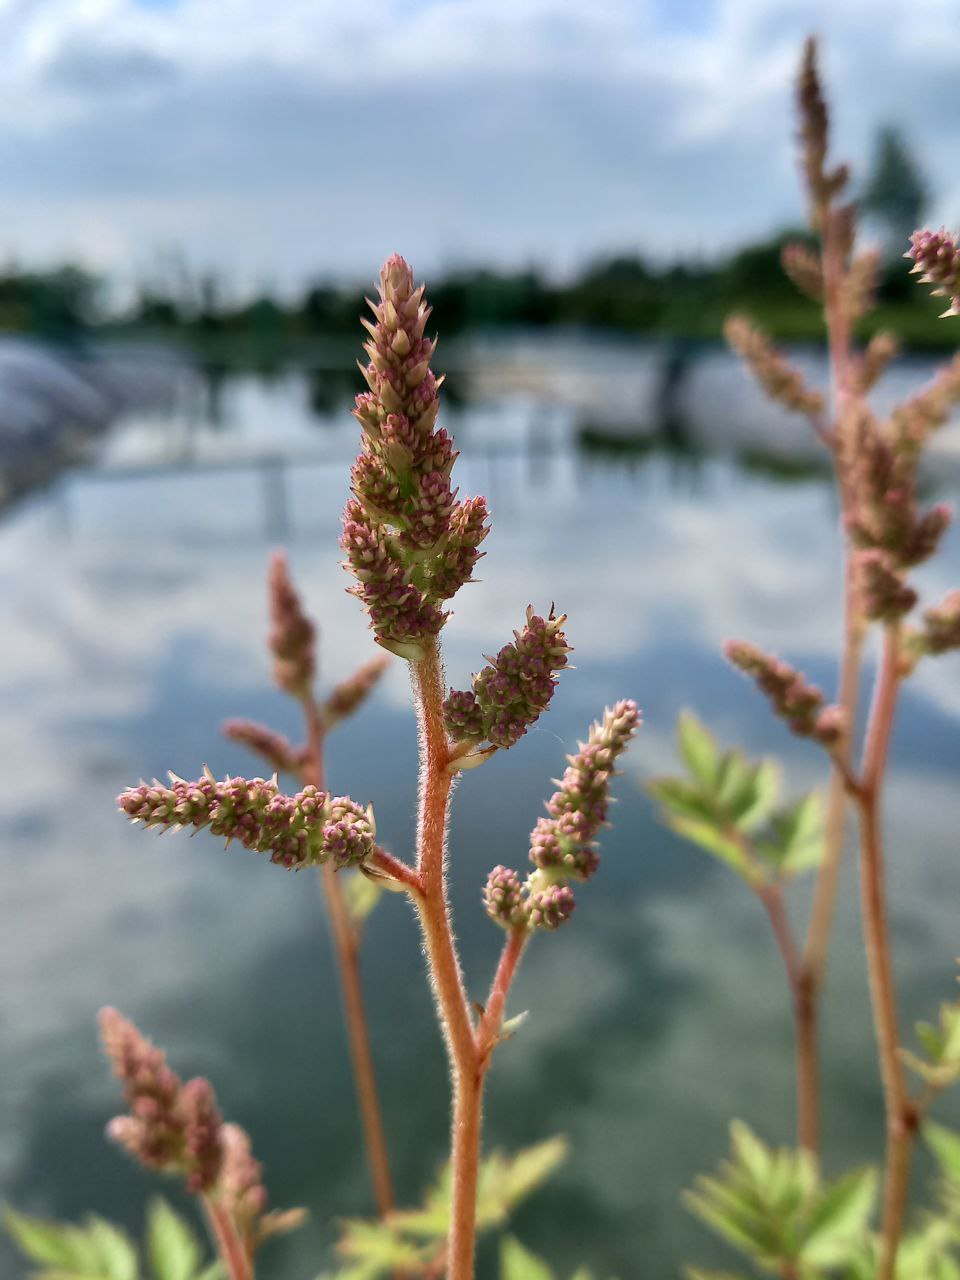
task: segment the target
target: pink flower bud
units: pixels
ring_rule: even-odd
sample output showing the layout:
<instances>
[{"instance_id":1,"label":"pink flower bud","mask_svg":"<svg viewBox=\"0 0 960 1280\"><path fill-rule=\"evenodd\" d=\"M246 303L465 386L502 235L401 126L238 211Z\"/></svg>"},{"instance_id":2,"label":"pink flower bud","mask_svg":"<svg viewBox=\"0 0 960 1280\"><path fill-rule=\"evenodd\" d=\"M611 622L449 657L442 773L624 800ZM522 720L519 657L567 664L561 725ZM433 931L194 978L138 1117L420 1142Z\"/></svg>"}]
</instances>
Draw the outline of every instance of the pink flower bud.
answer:
<instances>
[{"instance_id":1,"label":"pink flower bud","mask_svg":"<svg viewBox=\"0 0 960 1280\"><path fill-rule=\"evenodd\" d=\"M468 691L452 691L444 704L445 723L452 736L484 737L493 747L506 748L514 745L547 707L557 684L555 673L567 665L567 655L571 650L561 629L566 615L556 616L552 610L546 619L534 614L530 606L525 627L473 679L473 702ZM463 728L473 731L463 735Z\"/></svg>"},{"instance_id":2,"label":"pink flower bud","mask_svg":"<svg viewBox=\"0 0 960 1280\"><path fill-rule=\"evenodd\" d=\"M522 922L525 918L522 886L516 872L503 866L497 866L489 873L483 896L484 906L487 915L495 922L508 929Z\"/></svg>"},{"instance_id":3,"label":"pink flower bud","mask_svg":"<svg viewBox=\"0 0 960 1280\"><path fill-rule=\"evenodd\" d=\"M300 599L291 581L284 552L276 552L271 561L268 578L270 612L273 626L268 643L275 657L274 674L278 686L294 696L303 696L309 689L315 675L315 628L303 611Z\"/></svg>"},{"instance_id":4,"label":"pink flower bud","mask_svg":"<svg viewBox=\"0 0 960 1280\"><path fill-rule=\"evenodd\" d=\"M424 334L430 310L423 299L423 287L415 288L411 268L395 254L381 269L379 301L371 304L374 320L362 321L370 337L363 347L369 360L363 371L369 390L357 398L355 413L363 428L362 451L353 469L353 498L346 507L341 545L358 585L351 590L363 601L379 644L412 661L422 658L431 639L440 631L448 615L439 607L470 579L486 529L483 500L458 503L449 478L456 454L447 432L436 429L440 380L429 370L436 344Z\"/></svg>"},{"instance_id":5,"label":"pink flower bud","mask_svg":"<svg viewBox=\"0 0 960 1280\"><path fill-rule=\"evenodd\" d=\"M529 928L554 930L571 917L575 907L575 901L572 889L568 885L554 884L542 889L536 890L529 895L527 902L527 920Z\"/></svg>"},{"instance_id":6,"label":"pink flower bud","mask_svg":"<svg viewBox=\"0 0 960 1280\"><path fill-rule=\"evenodd\" d=\"M352 675L338 684L328 698L324 706L325 716L330 723L343 719L353 714L370 695L372 691L388 667L390 659L382 655L369 660L354 671Z\"/></svg>"},{"instance_id":7,"label":"pink flower bud","mask_svg":"<svg viewBox=\"0 0 960 1280\"><path fill-rule=\"evenodd\" d=\"M283 735L258 722L242 719L231 719L222 724L222 731L226 737L260 755L277 771L298 772L304 762L306 752L305 748L297 748Z\"/></svg>"},{"instance_id":8,"label":"pink flower bud","mask_svg":"<svg viewBox=\"0 0 960 1280\"><path fill-rule=\"evenodd\" d=\"M128 817L149 827L209 828L213 834L236 840L251 851L269 853L273 863L293 869L332 861L336 868L359 864L371 855L375 847L375 830L369 813L345 797L334 798L310 785L292 797L280 793L276 780L228 778L219 783L209 773L195 783L173 777L169 788L156 783L129 789L118 798L118 806Z\"/></svg>"},{"instance_id":9,"label":"pink flower bud","mask_svg":"<svg viewBox=\"0 0 960 1280\"><path fill-rule=\"evenodd\" d=\"M914 262L911 272L919 275L922 283L934 284L933 295L949 297L950 305L941 316L960 315L960 244L957 237L942 228L938 231L919 230L912 233L910 249L904 256Z\"/></svg>"},{"instance_id":10,"label":"pink flower bud","mask_svg":"<svg viewBox=\"0 0 960 1280\"><path fill-rule=\"evenodd\" d=\"M824 708L824 695L789 664L764 653L754 646L742 641L730 641L724 647L728 660L755 681L760 691L766 695L775 714L786 722L791 731L799 736L810 737L829 747L834 743L838 735L838 725L842 723L842 713L839 707Z\"/></svg>"}]
</instances>

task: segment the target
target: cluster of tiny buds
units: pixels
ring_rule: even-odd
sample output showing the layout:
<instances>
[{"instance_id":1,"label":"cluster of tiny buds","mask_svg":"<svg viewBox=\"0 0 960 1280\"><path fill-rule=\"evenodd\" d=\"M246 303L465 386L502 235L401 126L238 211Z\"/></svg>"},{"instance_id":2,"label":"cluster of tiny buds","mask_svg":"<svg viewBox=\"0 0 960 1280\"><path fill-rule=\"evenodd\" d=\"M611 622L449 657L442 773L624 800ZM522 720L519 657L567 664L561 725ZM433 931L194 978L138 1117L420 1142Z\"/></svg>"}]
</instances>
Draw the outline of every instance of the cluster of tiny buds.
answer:
<instances>
[{"instance_id":1,"label":"cluster of tiny buds","mask_svg":"<svg viewBox=\"0 0 960 1280\"><path fill-rule=\"evenodd\" d=\"M324 704L324 718L328 727L336 722L352 715L368 697L387 669L390 659L385 655L378 655L364 663L349 676L335 687Z\"/></svg>"},{"instance_id":2,"label":"cluster of tiny buds","mask_svg":"<svg viewBox=\"0 0 960 1280\"><path fill-rule=\"evenodd\" d=\"M606 710L603 719L592 726L586 743L581 744L577 753L568 757L568 766L531 837L530 858L534 868L523 883L515 871L499 865L489 873L483 896L486 914L505 929L555 929L572 915L575 903L573 891L568 881L585 881L595 873L599 860L594 841L606 819L610 786L618 756L627 748L641 721L635 701L625 700Z\"/></svg>"},{"instance_id":3,"label":"cluster of tiny buds","mask_svg":"<svg viewBox=\"0 0 960 1280\"><path fill-rule=\"evenodd\" d=\"M923 652L933 655L940 654L960 647L960 590L952 590L940 604L925 611L923 616L924 626L920 636Z\"/></svg>"},{"instance_id":4,"label":"cluster of tiny buds","mask_svg":"<svg viewBox=\"0 0 960 1280\"><path fill-rule=\"evenodd\" d=\"M893 410L890 420L895 445L900 452L917 453L925 444L932 433L948 422L951 408L960 397L960 353L958 353L928 384Z\"/></svg>"},{"instance_id":5,"label":"cluster of tiny buds","mask_svg":"<svg viewBox=\"0 0 960 1280\"><path fill-rule=\"evenodd\" d=\"M272 626L268 644L274 656L274 677L280 688L296 697L304 697L310 690L315 674L315 627L303 610L299 596L290 578L286 557L283 552L275 552L272 558L268 574L269 607Z\"/></svg>"},{"instance_id":6,"label":"cluster of tiny buds","mask_svg":"<svg viewBox=\"0 0 960 1280\"><path fill-rule=\"evenodd\" d=\"M810 683L792 666L763 652L751 644L741 641L730 641L725 646L725 653L730 662L753 680L768 699L776 715L785 721L792 732L799 736L813 738L828 749L834 747L845 731L845 722L841 709L835 705L825 706L824 694Z\"/></svg>"},{"instance_id":7,"label":"cluster of tiny buds","mask_svg":"<svg viewBox=\"0 0 960 1280\"><path fill-rule=\"evenodd\" d=\"M811 200L811 221L816 230L822 230L831 201L848 181L848 172L842 165L828 172L825 167L828 143L828 113L820 82L817 60L817 44L812 36L805 43L802 63L797 85L797 102L800 121L800 136L802 163L807 187Z\"/></svg>"},{"instance_id":8,"label":"cluster of tiny buds","mask_svg":"<svg viewBox=\"0 0 960 1280\"><path fill-rule=\"evenodd\" d=\"M862 607L866 617L873 621L892 622L903 617L912 610L918 599L916 591L906 583L901 573L896 570L884 552L875 549L858 552L856 559Z\"/></svg>"},{"instance_id":9,"label":"cluster of tiny buds","mask_svg":"<svg viewBox=\"0 0 960 1280\"><path fill-rule=\"evenodd\" d=\"M545 619L528 607L524 629L514 632L514 641L504 646L472 680L472 690L451 690L443 705L445 728L456 742L477 745L485 741L495 748L508 748L516 743L547 708L557 685L556 673L567 665L567 655L572 651L561 628L567 615L556 615L553 608Z\"/></svg>"},{"instance_id":10,"label":"cluster of tiny buds","mask_svg":"<svg viewBox=\"0 0 960 1280\"><path fill-rule=\"evenodd\" d=\"M165 1055L140 1033L136 1027L112 1008L104 1008L99 1016L102 1045L123 1087L130 1114L114 1118L108 1126L108 1135L141 1163L154 1169L182 1173L189 1193L203 1193L216 1186L221 1175L224 1156L223 1125L212 1087L207 1080L198 1077L185 1083L168 1067Z\"/></svg>"},{"instance_id":11,"label":"cluster of tiny buds","mask_svg":"<svg viewBox=\"0 0 960 1280\"><path fill-rule=\"evenodd\" d=\"M926 511L919 511L917 500L917 449L905 441L898 425L883 428L864 407L859 407L846 433L849 456L848 469L854 500L845 520L846 529L855 547L865 550L873 549L885 552L893 568L904 569L918 565L933 554L950 523L951 513L947 505L939 503ZM923 404L922 393L913 402ZM918 408L915 412L918 417L923 413Z\"/></svg>"},{"instance_id":12,"label":"cluster of tiny buds","mask_svg":"<svg viewBox=\"0 0 960 1280\"><path fill-rule=\"evenodd\" d=\"M922 283L934 284L933 295L949 297L950 304L942 317L960 314L960 244L957 237L942 228L938 231L922 230L915 231L911 237L910 248L904 256L913 262L911 273L919 275Z\"/></svg>"},{"instance_id":13,"label":"cluster of tiny buds","mask_svg":"<svg viewBox=\"0 0 960 1280\"><path fill-rule=\"evenodd\" d=\"M248 1253L252 1253L257 1245L256 1227L267 1208L268 1197L262 1176L262 1164L253 1157L249 1135L238 1125L224 1124L222 1128L223 1161L218 1188L222 1201L244 1237Z\"/></svg>"},{"instance_id":14,"label":"cluster of tiny buds","mask_svg":"<svg viewBox=\"0 0 960 1280\"><path fill-rule=\"evenodd\" d=\"M227 738L260 756L277 772L298 773L306 763L309 753L307 747L295 747L285 736L258 722L246 719L237 718L223 722L222 731Z\"/></svg>"},{"instance_id":15,"label":"cluster of tiny buds","mask_svg":"<svg viewBox=\"0 0 960 1280\"><path fill-rule=\"evenodd\" d=\"M440 382L429 369L436 343L424 336L430 311L407 263L395 254L381 269L378 302L370 302L375 321L362 321L370 336L365 348L369 363L362 370L370 390L357 397L355 414L363 429L362 447L352 472L353 495L345 509L341 544L348 568L357 580L351 590L364 602L378 643L411 661L421 658L449 615L440 607L471 579L487 529L486 503L482 497L459 501L449 478L457 455L447 431L437 427Z\"/></svg>"},{"instance_id":16,"label":"cluster of tiny buds","mask_svg":"<svg viewBox=\"0 0 960 1280\"><path fill-rule=\"evenodd\" d=\"M823 276L821 263L818 254L806 245L797 241L785 245L781 251L781 264L783 271L801 293L815 301L821 301L823 297Z\"/></svg>"},{"instance_id":17,"label":"cluster of tiny buds","mask_svg":"<svg viewBox=\"0 0 960 1280\"><path fill-rule=\"evenodd\" d=\"M885 331L880 331L872 336L862 354L856 362L852 372L856 390L862 394L870 390L877 382L891 361L899 352L899 343L895 336Z\"/></svg>"},{"instance_id":18,"label":"cluster of tiny buds","mask_svg":"<svg viewBox=\"0 0 960 1280\"><path fill-rule=\"evenodd\" d=\"M729 345L739 354L770 398L789 410L802 413L818 419L823 413L825 402L822 394L807 387L800 372L779 352L774 348L767 336L744 316L732 314L724 324L724 334Z\"/></svg>"},{"instance_id":19,"label":"cluster of tiny buds","mask_svg":"<svg viewBox=\"0 0 960 1280\"><path fill-rule=\"evenodd\" d=\"M293 869L330 862L336 870L362 864L375 850L375 826L371 809L364 809L346 797L334 797L309 785L292 797L281 793L275 779L232 777L218 782L208 770L200 780L191 783L172 775L169 788L157 782L128 789L118 797L118 806L132 820L148 827L209 829L229 842L234 839L253 852L269 853L272 862Z\"/></svg>"}]
</instances>

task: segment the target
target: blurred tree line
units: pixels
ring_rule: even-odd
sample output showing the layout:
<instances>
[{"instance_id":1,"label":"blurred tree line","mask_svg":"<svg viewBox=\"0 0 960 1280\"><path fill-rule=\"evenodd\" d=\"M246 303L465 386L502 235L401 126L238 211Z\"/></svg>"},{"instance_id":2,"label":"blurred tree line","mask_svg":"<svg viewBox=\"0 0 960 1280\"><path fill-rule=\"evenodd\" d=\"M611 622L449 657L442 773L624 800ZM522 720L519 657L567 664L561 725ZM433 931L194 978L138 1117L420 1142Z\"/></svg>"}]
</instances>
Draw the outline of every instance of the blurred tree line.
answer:
<instances>
[{"instance_id":1,"label":"blurred tree line","mask_svg":"<svg viewBox=\"0 0 960 1280\"><path fill-rule=\"evenodd\" d=\"M780 269L780 252L785 242L809 239L806 231L787 229L767 240L747 246L721 260L657 265L635 252L598 258L571 280L559 284L534 270L461 269L430 280L436 330L448 335L469 331L517 328L577 327L623 333L711 338L719 336L724 316L733 309L747 310L782 340L818 339L819 309L798 295ZM232 301L228 281L212 273L196 275L174 258L154 281L140 283L128 305L110 310L101 281L71 265L47 274L10 269L0 273L0 329L34 332L60 340L88 332L94 326L183 337L200 345L224 347L234 343L253 353L313 339L355 339L358 314L365 312L364 291L329 280L314 281L296 298L282 298L266 289L249 299ZM889 126L878 133L873 162L859 196L872 233L885 251L875 326L894 327L913 345L941 345L953 339L934 323L937 305L910 285L900 255L910 231L922 223L927 198L926 185L901 135Z\"/></svg>"}]
</instances>

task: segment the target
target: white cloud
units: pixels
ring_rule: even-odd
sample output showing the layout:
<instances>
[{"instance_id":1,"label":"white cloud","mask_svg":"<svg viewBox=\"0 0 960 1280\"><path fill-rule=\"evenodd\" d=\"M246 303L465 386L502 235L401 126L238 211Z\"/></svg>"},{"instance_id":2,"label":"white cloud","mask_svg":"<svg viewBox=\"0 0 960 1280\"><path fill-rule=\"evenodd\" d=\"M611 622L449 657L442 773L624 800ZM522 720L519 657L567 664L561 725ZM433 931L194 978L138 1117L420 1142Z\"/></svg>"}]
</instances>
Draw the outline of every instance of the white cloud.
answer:
<instances>
[{"instance_id":1,"label":"white cloud","mask_svg":"<svg viewBox=\"0 0 960 1280\"><path fill-rule=\"evenodd\" d=\"M266 12L257 0L187 0L158 6L127 0L10 0L0 11L7 94L0 132L0 176L5 192L4 242L20 255L51 258L69 250L128 271L141 267L157 247L181 242L195 261L227 267L250 283L335 268L365 275L388 246L399 245L427 271L448 258L536 260L562 269L601 247L631 245L662 253L716 249L800 215L793 160L790 86L801 37L812 27L822 33L841 146L860 160L878 121L902 121L932 177L956 170L953 133L960 30L944 0L917 3L729 0L667 12L660 0L618 0L578 7L561 0L375 0L361 7L324 0L279 0ZM933 212L948 218L955 190Z\"/></svg>"}]
</instances>

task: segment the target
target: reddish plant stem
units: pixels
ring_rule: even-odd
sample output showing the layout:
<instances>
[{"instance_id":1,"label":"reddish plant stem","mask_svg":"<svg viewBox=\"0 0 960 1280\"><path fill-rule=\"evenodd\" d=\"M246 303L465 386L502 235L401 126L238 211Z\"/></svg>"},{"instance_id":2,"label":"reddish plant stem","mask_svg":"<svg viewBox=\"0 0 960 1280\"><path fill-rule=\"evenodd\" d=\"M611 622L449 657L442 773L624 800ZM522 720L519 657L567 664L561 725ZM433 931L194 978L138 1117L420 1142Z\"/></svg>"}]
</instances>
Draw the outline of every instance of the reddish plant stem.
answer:
<instances>
[{"instance_id":1,"label":"reddish plant stem","mask_svg":"<svg viewBox=\"0 0 960 1280\"><path fill-rule=\"evenodd\" d=\"M794 994L797 1028L798 1094L798 1142L815 1156L819 1154L819 1050L818 1043L819 1001L824 982L841 869L847 810L852 728L856 720L864 629L859 604L853 556L845 537L843 639L838 701L848 728L832 770L824 835L824 857L816 879L812 906ZM844 448L843 430L851 395L851 325L843 300L845 264L833 211L827 210L823 236L824 312L828 335L833 428L826 436L833 452L842 519L844 523L852 501L842 456Z\"/></svg>"},{"instance_id":2,"label":"reddish plant stem","mask_svg":"<svg viewBox=\"0 0 960 1280\"><path fill-rule=\"evenodd\" d=\"M242 1244L231 1216L221 1203L212 1196L204 1194L201 1198L212 1237L219 1257L224 1266L229 1280L255 1280L254 1262Z\"/></svg>"},{"instance_id":3,"label":"reddish plant stem","mask_svg":"<svg viewBox=\"0 0 960 1280\"><path fill-rule=\"evenodd\" d=\"M445 867L447 819L452 780L448 742L442 716L444 682L439 647L433 640L423 659L411 664L420 736L420 787L417 848L421 893L414 897L422 926L429 969L450 1066L453 1088L451 1147L452 1194L447 1253L447 1280L472 1280L474 1267L477 1183L480 1149L482 1098L485 1068L479 1052L472 1018L455 945L446 888Z\"/></svg>"},{"instance_id":4,"label":"reddish plant stem","mask_svg":"<svg viewBox=\"0 0 960 1280\"><path fill-rule=\"evenodd\" d=\"M782 958L791 996L795 1029L797 1120L798 1140L801 1146L815 1154L817 1149L818 1113L818 1073L815 1005L805 978L802 958L787 914L781 884L766 884L757 888L757 894L766 911Z\"/></svg>"},{"instance_id":5,"label":"reddish plant stem","mask_svg":"<svg viewBox=\"0 0 960 1280\"><path fill-rule=\"evenodd\" d=\"M374 851L369 861L370 866L387 878L398 882L409 892L414 895L422 894L422 880L416 871L378 846Z\"/></svg>"},{"instance_id":6,"label":"reddish plant stem","mask_svg":"<svg viewBox=\"0 0 960 1280\"><path fill-rule=\"evenodd\" d=\"M377 1085L361 979L358 934L349 914L340 883L332 866L326 863L321 869L321 882L329 916L341 987L344 1014L371 1180L378 1213L382 1218L395 1206L382 1113ZM325 732L321 713L313 696L309 694L302 699L308 732L309 758L302 771L302 780L323 790L325 779L323 748ZM384 859L394 862L386 853Z\"/></svg>"},{"instance_id":7,"label":"reddish plant stem","mask_svg":"<svg viewBox=\"0 0 960 1280\"><path fill-rule=\"evenodd\" d=\"M507 996L529 935L528 929L521 925L510 930L505 941L494 977L486 1006L476 1036L479 1051L485 1062L496 1045L503 1019Z\"/></svg>"},{"instance_id":8,"label":"reddish plant stem","mask_svg":"<svg viewBox=\"0 0 960 1280\"><path fill-rule=\"evenodd\" d=\"M869 980L886 1116L886 1153L881 1256L877 1280L893 1280L906 1207L913 1142L918 1128L918 1112L909 1094L900 1049L895 983L891 955L881 823L882 792L900 681L900 624L894 622L885 627L882 653L876 679L857 798L861 831L861 896Z\"/></svg>"}]
</instances>

